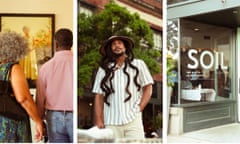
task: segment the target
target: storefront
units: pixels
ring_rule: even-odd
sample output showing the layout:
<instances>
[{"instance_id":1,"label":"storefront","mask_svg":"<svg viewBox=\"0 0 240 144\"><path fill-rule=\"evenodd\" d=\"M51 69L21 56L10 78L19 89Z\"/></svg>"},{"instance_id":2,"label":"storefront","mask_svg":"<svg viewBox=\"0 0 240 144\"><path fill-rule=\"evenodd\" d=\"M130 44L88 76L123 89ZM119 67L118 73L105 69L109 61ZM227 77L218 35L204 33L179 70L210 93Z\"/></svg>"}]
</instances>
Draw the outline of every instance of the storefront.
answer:
<instances>
[{"instance_id":1,"label":"storefront","mask_svg":"<svg viewBox=\"0 0 240 144\"><path fill-rule=\"evenodd\" d=\"M214 1L208 0L184 0L180 1L168 0L167 20L167 47L168 53L175 62L177 77L178 80L173 87L173 94L171 98L169 125L169 134L180 134L186 132L232 123L239 121L238 115L239 110L238 106L239 92L239 78L240 76L238 68L240 66L239 62L240 52L239 48L240 40L240 3L234 0L218 0Z\"/></svg>"}]
</instances>

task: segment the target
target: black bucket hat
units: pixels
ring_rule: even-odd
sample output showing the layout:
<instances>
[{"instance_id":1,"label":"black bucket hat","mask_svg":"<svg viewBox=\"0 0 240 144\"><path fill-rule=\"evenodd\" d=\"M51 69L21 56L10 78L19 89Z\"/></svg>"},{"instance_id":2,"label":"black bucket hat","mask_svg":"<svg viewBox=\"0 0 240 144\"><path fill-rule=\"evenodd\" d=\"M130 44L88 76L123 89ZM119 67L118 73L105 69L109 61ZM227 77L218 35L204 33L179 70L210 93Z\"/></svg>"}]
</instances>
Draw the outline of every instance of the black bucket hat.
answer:
<instances>
[{"instance_id":1,"label":"black bucket hat","mask_svg":"<svg viewBox=\"0 0 240 144\"><path fill-rule=\"evenodd\" d=\"M128 37L124 36L112 36L108 38L102 45L100 49L100 52L102 56L105 56L106 54L106 49L110 44L111 46L112 41L117 40L121 40L125 42L129 45L129 48L133 49L134 48L134 44L133 40Z\"/></svg>"}]
</instances>

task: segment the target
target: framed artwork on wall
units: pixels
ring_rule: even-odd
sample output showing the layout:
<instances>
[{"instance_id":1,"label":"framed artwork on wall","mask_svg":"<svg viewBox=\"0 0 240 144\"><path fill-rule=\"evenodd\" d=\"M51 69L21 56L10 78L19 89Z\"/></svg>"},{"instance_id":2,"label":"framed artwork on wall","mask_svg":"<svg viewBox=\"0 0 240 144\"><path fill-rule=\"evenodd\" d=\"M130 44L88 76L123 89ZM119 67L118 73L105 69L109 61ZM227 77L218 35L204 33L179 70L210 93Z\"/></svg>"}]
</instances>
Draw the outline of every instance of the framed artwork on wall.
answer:
<instances>
[{"instance_id":1,"label":"framed artwork on wall","mask_svg":"<svg viewBox=\"0 0 240 144\"><path fill-rule=\"evenodd\" d=\"M28 80L36 80L40 66L52 57L54 52L53 43L53 36L55 29L55 15L53 14L1 14L0 12L0 31L14 31L21 34L22 35L28 40L29 46L29 52L25 57L24 59L20 60L20 64L23 68L26 76Z\"/></svg>"}]
</instances>

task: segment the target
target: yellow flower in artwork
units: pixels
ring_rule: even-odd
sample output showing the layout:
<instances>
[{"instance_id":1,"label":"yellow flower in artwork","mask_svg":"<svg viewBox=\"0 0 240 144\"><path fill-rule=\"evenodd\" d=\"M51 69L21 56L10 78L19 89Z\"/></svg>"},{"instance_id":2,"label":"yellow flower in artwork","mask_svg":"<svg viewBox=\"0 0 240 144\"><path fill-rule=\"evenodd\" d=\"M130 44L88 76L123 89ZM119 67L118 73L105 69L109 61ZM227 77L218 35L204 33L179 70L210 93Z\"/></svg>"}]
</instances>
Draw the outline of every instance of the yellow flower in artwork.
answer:
<instances>
[{"instance_id":1,"label":"yellow flower in artwork","mask_svg":"<svg viewBox=\"0 0 240 144\"><path fill-rule=\"evenodd\" d=\"M49 27L47 30L43 30L43 29L38 32L33 40L33 47L36 48L50 47L52 42L50 41L52 41L51 36L52 38L52 33Z\"/></svg>"}]
</instances>

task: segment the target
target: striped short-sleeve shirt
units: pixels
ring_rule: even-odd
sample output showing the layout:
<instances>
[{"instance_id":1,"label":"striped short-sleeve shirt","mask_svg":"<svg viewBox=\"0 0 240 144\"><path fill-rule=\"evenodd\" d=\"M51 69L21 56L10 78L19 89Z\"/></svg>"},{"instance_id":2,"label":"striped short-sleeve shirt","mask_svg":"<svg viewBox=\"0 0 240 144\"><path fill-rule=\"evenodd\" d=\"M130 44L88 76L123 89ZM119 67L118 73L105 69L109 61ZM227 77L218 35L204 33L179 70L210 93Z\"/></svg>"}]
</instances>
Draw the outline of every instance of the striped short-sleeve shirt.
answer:
<instances>
[{"instance_id":1,"label":"striped short-sleeve shirt","mask_svg":"<svg viewBox=\"0 0 240 144\"><path fill-rule=\"evenodd\" d=\"M128 95L125 89L127 82L127 77L125 73L123 72L124 64L121 68L117 69L114 73L114 76L112 80L112 83L114 91L108 98L108 103L109 101L110 105L109 107L105 102L104 105L104 124L107 125L121 125L126 124L134 120L136 116L137 113L140 112L139 105L142 95L142 89L145 85L152 84L153 84L153 80L151 75L146 65L143 60L137 59L132 60L132 64L138 68L139 72L139 74L137 80L140 85L141 85L141 89L139 92L137 87L134 82L134 77L137 71L129 67L127 67L127 71L130 76L130 80L129 91L130 91L132 95L129 101L125 102L124 101L128 96ZM99 68L97 73L92 92L94 93L101 94L104 96L104 93L100 86L102 80L105 75L105 71L101 68Z\"/></svg>"}]
</instances>

